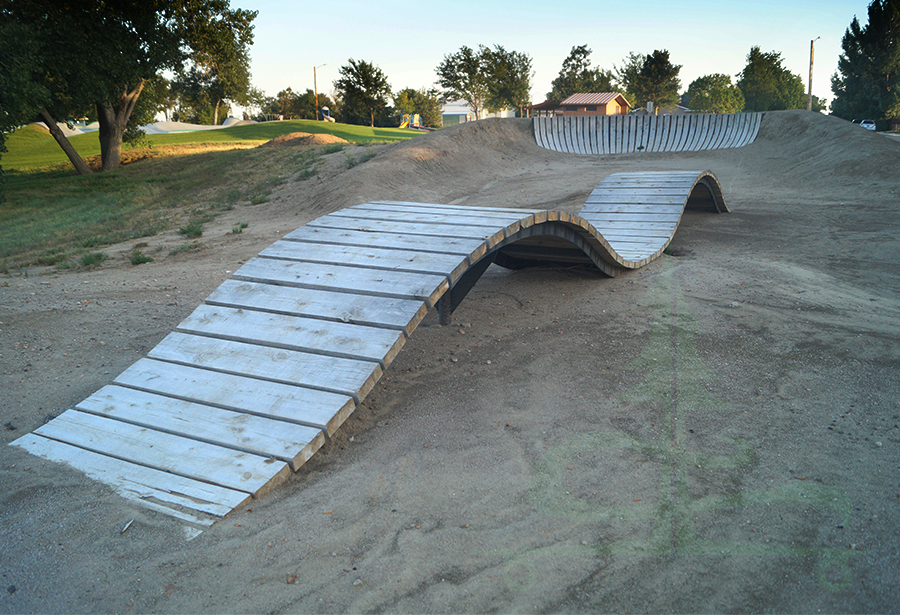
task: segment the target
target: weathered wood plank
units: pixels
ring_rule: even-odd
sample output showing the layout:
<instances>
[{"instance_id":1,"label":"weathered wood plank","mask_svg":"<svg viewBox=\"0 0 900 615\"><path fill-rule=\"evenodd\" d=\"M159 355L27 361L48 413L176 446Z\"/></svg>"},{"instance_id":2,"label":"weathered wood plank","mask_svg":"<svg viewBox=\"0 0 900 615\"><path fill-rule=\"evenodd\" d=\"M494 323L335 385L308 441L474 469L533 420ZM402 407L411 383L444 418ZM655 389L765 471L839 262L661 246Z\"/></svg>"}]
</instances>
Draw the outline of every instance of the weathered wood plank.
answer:
<instances>
[{"instance_id":1,"label":"weathered wood plank","mask_svg":"<svg viewBox=\"0 0 900 615\"><path fill-rule=\"evenodd\" d=\"M256 258L250 260L235 272L233 279L267 283L273 283L327 290L338 290L356 294L366 294L404 299L417 299L426 301L431 308L450 285L446 276L416 273L396 272L311 263L298 263L268 259Z\"/></svg>"},{"instance_id":2,"label":"weathered wood plank","mask_svg":"<svg viewBox=\"0 0 900 615\"><path fill-rule=\"evenodd\" d=\"M382 374L381 366L376 362L335 357L192 335L175 332L170 334L148 353L149 358L217 371L228 374L248 376L277 383L307 387L334 393L350 395L357 404L371 389Z\"/></svg>"},{"instance_id":3,"label":"weathered wood plank","mask_svg":"<svg viewBox=\"0 0 900 615\"><path fill-rule=\"evenodd\" d=\"M480 212L475 214L451 213L442 213L431 211L397 211L360 209L352 208L330 214L331 216L363 221L373 220L384 221L394 221L406 224L421 224L472 227L485 227L495 231L511 223L520 221L521 216L505 216L499 220L497 216L484 215Z\"/></svg>"},{"instance_id":4,"label":"weathered wood plank","mask_svg":"<svg viewBox=\"0 0 900 615\"><path fill-rule=\"evenodd\" d=\"M319 429L228 410L113 385L108 385L75 406L78 410L191 439L264 457L272 457L287 462L295 472L324 442L324 433Z\"/></svg>"},{"instance_id":5,"label":"weathered wood plank","mask_svg":"<svg viewBox=\"0 0 900 615\"><path fill-rule=\"evenodd\" d=\"M335 216L329 215L310 222L309 226L385 233L396 233L411 236L409 240L412 244L415 236L428 237L445 237L449 232L447 226L442 224L406 223L396 221L368 220ZM493 229L483 226L454 226L452 230L453 236L457 238L479 239L487 241L497 234Z\"/></svg>"},{"instance_id":6,"label":"weathered wood plank","mask_svg":"<svg viewBox=\"0 0 900 615\"><path fill-rule=\"evenodd\" d=\"M207 305L201 305L176 327L176 331L216 338L339 357L374 361L385 367L391 362L403 346L406 336L401 332L381 328L249 310Z\"/></svg>"},{"instance_id":7,"label":"weathered wood plank","mask_svg":"<svg viewBox=\"0 0 900 615\"><path fill-rule=\"evenodd\" d=\"M372 247L404 249L411 252L418 252L442 254L456 254L476 258L483 256L485 248L483 238L435 237L411 241L411 237L407 234L339 229L304 226L285 236L282 240L339 245L367 245Z\"/></svg>"},{"instance_id":8,"label":"weathered wood plank","mask_svg":"<svg viewBox=\"0 0 900 615\"><path fill-rule=\"evenodd\" d=\"M484 216L493 216L507 218L516 218L528 216L542 210L514 208L433 204L399 201L371 201L347 209L355 210L359 209L393 211L425 211L438 212L450 214L462 214Z\"/></svg>"},{"instance_id":9,"label":"weathered wood plank","mask_svg":"<svg viewBox=\"0 0 900 615\"><path fill-rule=\"evenodd\" d=\"M656 202L648 203L644 202L633 205L626 203L603 202L601 201L585 206L580 214L583 217L587 217L587 214L602 213L676 213L680 214L684 208L684 202L675 202L674 198L667 202Z\"/></svg>"},{"instance_id":10,"label":"weathered wood plank","mask_svg":"<svg viewBox=\"0 0 900 615\"><path fill-rule=\"evenodd\" d=\"M150 505L156 502L175 505L175 509L157 505L152 508L193 523L208 526L235 508L249 501L251 497L248 493L223 487L135 464L31 433L16 440L12 444L32 454L56 463L65 463L93 479L108 485L119 495L142 505ZM202 514L198 516L185 514L179 508Z\"/></svg>"},{"instance_id":11,"label":"weathered wood plank","mask_svg":"<svg viewBox=\"0 0 900 615\"><path fill-rule=\"evenodd\" d=\"M293 241L279 241L260 252L259 257L305 262L350 266L416 273L425 273L448 276L454 282L468 267L467 258L456 255L410 252L392 248L379 248L364 246L339 246Z\"/></svg>"},{"instance_id":12,"label":"weathered wood plank","mask_svg":"<svg viewBox=\"0 0 900 615\"><path fill-rule=\"evenodd\" d=\"M255 309L273 313L309 317L404 331L409 336L429 310L423 301L386 298L318 290L231 280L227 280L205 300L208 305Z\"/></svg>"},{"instance_id":13,"label":"weathered wood plank","mask_svg":"<svg viewBox=\"0 0 900 615\"><path fill-rule=\"evenodd\" d=\"M69 410L34 431L39 435L105 455L166 472L254 495L262 493L288 476L291 471L286 463L185 438L74 410Z\"/></svg>"},{"instance_id":14,"label":"weathered wood plank","mask_svg":"<svg viewBox=\"0 0 900 615\"><path fill-rule=\"evenodd\" d=\"M354 400L350 395L273 382L246 376L222 373L194 366L190 366L142 358L114 379L114 383L127 387L212 406L322 429L329 435L334 433L355 408Z\"/></svg>"}]
</instances>

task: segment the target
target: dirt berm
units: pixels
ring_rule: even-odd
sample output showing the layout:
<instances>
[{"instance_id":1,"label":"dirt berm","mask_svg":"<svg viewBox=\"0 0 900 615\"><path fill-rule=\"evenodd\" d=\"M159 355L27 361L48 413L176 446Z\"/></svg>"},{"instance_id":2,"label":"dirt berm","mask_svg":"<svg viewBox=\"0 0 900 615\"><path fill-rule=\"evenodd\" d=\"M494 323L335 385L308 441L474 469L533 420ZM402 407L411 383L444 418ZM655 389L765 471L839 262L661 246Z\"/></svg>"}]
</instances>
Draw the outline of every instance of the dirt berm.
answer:
<instances>
[{"instance_id":1,"label":"dirt berm","mask_svg":"<svg viewBox=\"0 0 900 615\"><path fill-rule=\"evenodd\" d=\"M897 612L900 596L900 143L837 119L803 112L766 113L757 142L738 150L594 157L557 154L536 146L527 120L491 120L450 128L379 149L376 157L348 169L347 156L365 157L363 150L330 154L315 180L288 182L268 204L238 207L208 227L205 248L132 268L121 245L99 270L0 279L0 416L4 445L91 394L148 351L244 261L289 231L324 213L373 199L578 210L594 185L615 171L709 169L718 176L732 214L687 214L669 254L642 270L607 279L588 269L489 270L444 328L432 316L413 336L368 399L315 457L286 483L186 542L179 523L122 499L105 486L12 447L0 446L0 612L335 612ZM146 252L179 240L169 234L147 239ZM250 222L244 234L227 233L239 221Z\"/></svg>"}]
</instances>

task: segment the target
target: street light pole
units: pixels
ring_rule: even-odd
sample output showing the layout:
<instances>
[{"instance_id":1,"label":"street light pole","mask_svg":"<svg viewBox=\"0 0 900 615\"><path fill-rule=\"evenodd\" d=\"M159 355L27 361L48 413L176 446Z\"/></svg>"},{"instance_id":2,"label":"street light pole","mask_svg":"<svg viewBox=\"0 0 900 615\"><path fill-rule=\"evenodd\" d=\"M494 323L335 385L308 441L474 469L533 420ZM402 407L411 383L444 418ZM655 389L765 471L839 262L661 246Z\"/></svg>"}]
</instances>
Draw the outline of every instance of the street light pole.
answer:
<instances>
[{"instance_id":1,"label":"street light pole","mask_svg":"<svg viewBox=\"0 0 900 615\"><path fill-rule=\"evenodd\" d=\"M315 119L319 121L319 108L318 104L317 83L317 77L316 72L317 68L322 67L328 64L322 64L324 65L314 66L314 88L315 110Z\"/></svg>"},{"instance_id":2,"label":"street light pole","mask_svg":"<svg viewBox=\"0 0 900 615\"><path fill-rule=\"evenodd\" d=\"M822 37L816 37L816 39L811 39L810 52L809 84L808 98L807 107L807 111L811 111L812 103L812 90L813 70L814 48L814 42Z\"/></svg>"}]
</instances>

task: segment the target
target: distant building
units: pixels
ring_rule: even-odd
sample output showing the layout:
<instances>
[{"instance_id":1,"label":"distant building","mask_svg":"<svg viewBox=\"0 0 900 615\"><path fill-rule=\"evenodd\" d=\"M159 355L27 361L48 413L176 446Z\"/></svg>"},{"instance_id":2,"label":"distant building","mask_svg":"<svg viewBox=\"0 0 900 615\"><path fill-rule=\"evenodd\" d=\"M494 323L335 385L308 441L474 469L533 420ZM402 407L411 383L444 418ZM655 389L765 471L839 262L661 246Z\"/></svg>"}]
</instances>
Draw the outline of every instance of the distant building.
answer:
<instances>
[{"instance_id":1,"label":"distant building","mask_svg":"<svg viewBox=\"0 0 900 615\"><path fill-rule=\"evenodd\" d=\"M582 93L574 94L559 103L559 108L555 110L554 115L570 116L627 115L631 106L622 94L617 92L609 93Z\"/></svg>"},{"instance_id":2,"label":"distant building","mask_svg":"<svg viewBox=\"0 0 900 615\"><path fill-rule=\"evenodd\" d=\"M473 109L463 101L455 101L443 105L442 110L442 121L444 127L455 125L471 121L475 121L476 117ZM515 117L515 110L510 110L503 111L496 113L490 113L483 109L481 119L496 117Z\"/></svg>"}]
</instances>

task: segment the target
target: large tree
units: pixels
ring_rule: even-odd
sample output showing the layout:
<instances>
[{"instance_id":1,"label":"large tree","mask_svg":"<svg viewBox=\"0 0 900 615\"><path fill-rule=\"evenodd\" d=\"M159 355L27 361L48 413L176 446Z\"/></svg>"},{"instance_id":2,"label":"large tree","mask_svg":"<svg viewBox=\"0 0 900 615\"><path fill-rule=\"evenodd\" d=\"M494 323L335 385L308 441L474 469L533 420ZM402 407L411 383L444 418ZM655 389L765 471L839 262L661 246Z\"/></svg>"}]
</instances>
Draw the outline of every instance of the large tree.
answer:
<instances>
[{"instance_id":1,"label":"large tree","mask_svg":"<svg viewBox=\"0 0 900 615\"><path fill-rule=\"evenodd\" d=\"M691 110L706 113L738 113L742 111L744 106L744 98L739 88L732 84L731 77L724 74L713 74L703 76L695 80L689 85L684 101Z\"/></svg>"},{"instance_id":2,"label":"large tree","mask_svg":"<svg viewBox=\"0 0 900 615\"><path fill-rule=\"evenodd\" d=\"M442 126L442 107L437 93L433 90L406 88L394 94L394 105L397 110L403 113L418 114L423 125L427 127L438 128Z\"/></svg>"},{"instance_id":3,"label":"large tree","mask_svg":"<svg viewBox=\"0 0 900 615\"><path fill-rule=\"evenodd\" d=\"M878 119L900 117L900 0L875 0L868 6L868 23L861 27L855 15L842 40L842 53L838 60L838 69L832 78L832 90L835 96L832 102L832 113L843 118L873 118Z\"/></svg>"},{"instance_id":4,"label":"large tree","mask_svg":"<svg viewBox=\"0 0 900 615\"><path fill-rule=\"evenodd\" d=\"M556 79L551 82L552 90L546 95L549 100L561 101L576 93L597 93L613 91L613 72L598 68L591 68L591 62L589 57L592 52L586 45L573 47L568 57L564 60L560 71Z\"/></svg>"},{"instance_id":5,"label":"large tree","mask_svg":"<svg viewBox=\"0 0 900 615\"><path fill-rule=\"evenodd\" d=\"M641 70L647 58L646 55L633 52L630 52L621 66L614 66L615 82L620 92L624 94L627 100L637 106L638 102L636 98L636 88L639 82Z\"/></svg>"},{"instance_id":6,"label":"large tree","mask_svg":"<svg viewBox=\"0 0 900 615\"><path fill-rule=\"evenodd\" d=\"M802 78L782 66L782 58L779 52L762 52L758 46L753 46L747 57L747 64L740 74L737 85L745 97L745 110L754 112L806 108L807 97Z\"/></svg>"},{"instance_id":7,"label":"large tree","mask_svg":"<svg viewBox=\"0 0 900 615\"><path fill-rule=\"evenodd\" d=\"M347 65L340 67L341 78L334 82L335 91L342 102L341 120L346 123L376 125L376 118L381 125L385 123L389 114L388 99L391 95L391 89L386 76L377 66L362 60L358 61L350 58Z\"/></svg>"},{"instance_id":8,"label":"large tree","mask_svg":"<svg viewBox=\"0 0 900 615\"><path fill-rule=\"evenodd\" d=\"M673 65L670 61L669 52L665 50L656 50L651 54L646 56L637 75L636 82L631 85L634 105L638 106L647 102L653 102L657 110L661 107L671 106L679 102L679 91L681 84L678 76L682 65Z\"/></svg>"},{"instance_id":9,"label":"large tree","mask_svg":"<svg viewBox=\"0 0 900 615\"><path fill-rule=\"evenodd\" d=\"M512 108L520 108L529 103L531 82L533 76L531 59L527 54L506 50L498 44L492 49L480 44L476 51L464 45L457 53L445 55L444 59L436 69L438 84L443 90L444 101L462 100L472 108L477 119L481 119L484 110L497 111Z\"/></svg>"},{"instance_id":10,"label":"large tree","mask_svg":"<svg viewBox=\"0 0 900 615\"><path fill-rule=\"evenodd\" d=\"M436 70L438 77L437 83L444 89L444 101L457 100L464 100L474 112L476 119L481 119L483 111L489 92L489 77L486 64L486 47L482 46L476 51L464 45L458 52L446 55Z\"/></svg>"},{"instance_id":11,"label":"large tree","mask_svg":"<svg viewBox=\"0 0 900 615\"><path fill-rule=\"evenodd\" d=\"M30 40L36 47L30 72L32 81L47 89L37 116L44 120L79 172L90 172L56 127L57 122L85 114L93 107L98 119L102 170L110 170L119 167L123 139L136 104L148 80L167 70L179 71L192 57L198 69L209 66L210 58L226 56L224 41L215 41L216 36L231 37L246 47L252 40L252 22L257 12L230 8L227 0L0 0L0 22L17 24L26 29Z\"/></svg>"},{"instance_id":12,"label":"large tree","mask_svg":"<svg viewBox=\"0 0 900 615\"><path fill-rule=\"evenodd\" d=\"M488 49L484 52L486 59L486 69L489 75L487 100L485 105L487 109L494 112L509 109L518 109L521 115L521 109L530 103L531 80L533 76L532 63L531 57L522 52L510 51L499 45L495 45L493 49Z\"/></svg>"}]
</instances>

